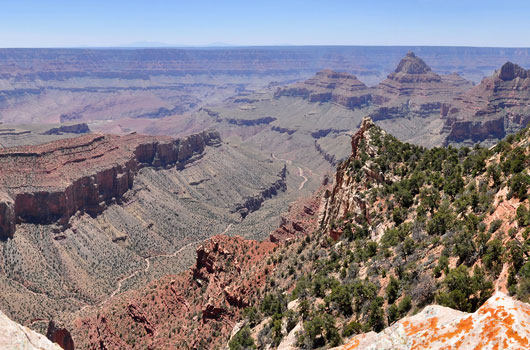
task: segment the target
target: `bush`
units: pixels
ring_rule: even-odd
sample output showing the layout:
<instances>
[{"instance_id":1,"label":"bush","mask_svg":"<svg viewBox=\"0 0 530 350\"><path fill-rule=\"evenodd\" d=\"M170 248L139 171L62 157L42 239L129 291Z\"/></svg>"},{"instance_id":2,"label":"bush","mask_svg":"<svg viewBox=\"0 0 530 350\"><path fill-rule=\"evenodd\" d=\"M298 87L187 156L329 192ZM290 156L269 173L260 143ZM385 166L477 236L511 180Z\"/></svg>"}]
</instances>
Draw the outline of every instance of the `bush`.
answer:
<instances>
[{"instance_id":1,"label":"bush","mask_svg":"<svg viewBox=\"0 0 530 350\"><path fill-rule=\"evenodd\" d=\"M493 292L493 284L486 280L485 276L480 268L476 268L473 276L470 276L468 270L465 265L462 265L449 271L443 282L445 290L439 293L437 300L439 304L458 310L468 312L473 312L489 298Z\"/></svg>"},{"instance_id":2,"label":"bush","mask_svg":"<svg viewBox=\"0 0 530 350\"><path fill-rule=\"evenodd\" d=\"M330 298L332 302L344 316L348 316L352 314L352 295L348 287L344 285L338 285L332 289L331 293Z\"/></svg>"},{"instance_id":3,"label":"bush","mask_svg":"<svg viewBox=\"0 0 530 350\"><path fill-rule=\"evenodd\" d=\"M353 321L344 326L342 336L345 337L351 337L352 335L359 334L363 332L363 327L359 322Z\"/></svg>"},{"instance_id":4,"label":"bush","mask_svg":"<svg viewBox=\"0 0 530 350\"><path fill-rule=\"evenodd\" d=\"M530 181L528 175L521 173L516 174L510 179L509 184L510 188L509 197L513 196L523 200L527 198L528 186Z\"/></svg>"},{"instance_id":5,"label":"bush","mask_svg":"<svg viewBox=\"0 0 530 350\"><path fill-rule=\"evenodd\" d=\"M516 214L518 225L521 227L525 227L529 225L530 223L529 211L528 210L524 204L521 204L517 209Z\"/></svg>"},{"instance_id":6,"label":"bush","mask_svg":"<svg viewBox=\"0 0 530 350\"><path fill-rule=\"evenodd\" d=\"M433 215L432 220L428 223L427 228L427 232L431 235L444 235L448 229L452 227L453 221L453 215L448 203L446 202L441 205L439 210Z\"/></svg>"},{"instance_id":7,"label":"bush","mask_svg":"<svg viewBox=\"0 0 530 350\"><path fill-rule=\"evenodd\" d=\"M400 291L400 285L398 280L392 276L386 289L386 296L388 303L389 304L393 304L395 300L399 297Z\"/></svg>"},{"instance_id":8,"label":"bush","mask_svg":"<svg viewBox=\"0 0 530 350\"><path fill-rule=\"evenodd\" d=\"M369 308L368 317L368 324L373 331L378 332L384 329L385 325L384 316L384 312L382 308L384 302L382 297L376 297L371 303Z\"/></svg>"},{"instance_id":9,"label":"bush","mask_svg":"<svg viewBox=\"0 0 530 350\"><path fill-rule=\"evenodd\" d=\"M255 349L256 347L253 339L251 336L250 327L246 326L239 330L229 343L229 350L238 350Z\"/></svg>"},{"instance_id":10,"label":"bush","mask_svg":"<svg viewBox=\"0 0 530 350\"><path fill-rule=\"evenodd\" d=\"M504 248L502 243L499 239L495 239L487 243L486 247L486 251L483 258L484 265L494 276L498 276L501 271L503 266L502 257L504 252Z\"/></svg>"}]
</instances>

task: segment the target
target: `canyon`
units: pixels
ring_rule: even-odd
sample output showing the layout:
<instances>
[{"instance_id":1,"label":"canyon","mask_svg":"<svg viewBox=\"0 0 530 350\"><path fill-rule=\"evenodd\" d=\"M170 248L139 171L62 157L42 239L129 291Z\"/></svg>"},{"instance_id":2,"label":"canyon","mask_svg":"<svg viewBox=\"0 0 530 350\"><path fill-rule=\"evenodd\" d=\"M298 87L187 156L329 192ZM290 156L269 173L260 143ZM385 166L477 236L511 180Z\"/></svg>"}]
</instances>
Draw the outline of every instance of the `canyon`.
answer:
<instances>
[{"instance_id":1,"label":"canyon","mask_svg":"<svg viewBox=\"0 0 530 350\"><path fill-rule=\"evenodd\" d=\"M251 150L243 150L223 142L216 131L206 131L180 138L131 134L123 136L89 133L42 144L12 147L1 149L1 215L2 245L0 283L6 294L13 297L0 299L1 309L16 321L45 333L50 320L61 322L61 314L96 307L111 297L144 285L165 275L182 271L193 263L195 247L205 239L216 234L239 235L257 239L266 237L279 224L279 214L286 210L289 202L308 189L299 189L302 179L296 167Z\"/></svg>"},{"instance_id":2,"label":"canyon","mask_svg":"<svg viewBox=\"0 0 530 350\"><path fill-rule=\"evenodd\" d=\"M25 333L52 347L37 331L65 349L200 349L235 348L244 339L259 349L332 348L427 348L447 345L525 348L530 338L526 331L529 287L527 186L530 78L528 49L501 49L414 47L257 47L253 48L163 49L0 49L0 290L0 319L23 333L0 335L0 340Z\"/></svg>"}]
</instances>

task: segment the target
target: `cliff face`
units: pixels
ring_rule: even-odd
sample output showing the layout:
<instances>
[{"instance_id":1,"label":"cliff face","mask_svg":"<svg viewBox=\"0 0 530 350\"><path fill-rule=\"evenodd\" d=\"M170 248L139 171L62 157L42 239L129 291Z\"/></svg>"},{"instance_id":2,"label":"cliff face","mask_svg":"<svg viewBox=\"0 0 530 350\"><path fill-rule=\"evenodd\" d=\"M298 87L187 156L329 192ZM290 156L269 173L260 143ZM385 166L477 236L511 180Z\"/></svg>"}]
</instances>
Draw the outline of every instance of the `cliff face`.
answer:
<instances>
[{"instance_id":1,"label":"cliff face","mask_svg":"<svg viewBox=\"0 0 530 350\"><path fill-rule=\"evenodd\" d=\"M259 210L265 200L277 195L279 191L285 192L287 189L286 178L286 174L287 170L285 165L279 174L280 178L269 186L256 195L248 198L242 203L235 206L231 211L233 213L239 213L243 219L250 213Z\"/></svg>"},{"instance_id":2,"label":"cliff face","mask_svg":"<svg viewBox=\"0 0 530 350\"><path fill-rule=\"evenodd\" d=\"M441 115L445 120L444 129L448 134L446 143L459 142L467 140L475 142L490 139L494 140L503 138L506 134L515 132L525 127L530 120L530 72L508 61L491 77L484 79L479 85L456 97L442 109Z\"/></svg>"},{"instance_id":3,"label":"cliff face","mask_svg":"<svg viewBox=\"0 0 530 350\"><path fill-rule=\"evenodd\" d=\"M324 70L319 72L313 77L303 82L294 84L284 88L279 88L275 93L275 97L286 96L298 96L307 99L311 102L332 102L352 110L359 108L368 104L372 97L370 91L367 86L351 74L335 72L330 70Z\"/></svg>"},{"instance_id":4,"label":"cliff face","mask_svg":"<svg viewBox=\"0 0 530 350\"><path fill-rule=\"evenodd\" d=\"M219 135L214 132L205 132L180 139L131 135L122 137L107 135L92 134L70 139L66 139L38 146L26 146L0 150L0 168L3 175L0 181L0 187L4 193L0 198L0 237L4 238L12 237L15 232L15 224L24 222L46 224L57 222L62 225L67 225L70 217L78 211L85 212L93 216L103 212L106 203L117 201L131 188L138 169L142 167L182 167L193 158L202 154L206 145L216 145L220 143Z\"/></svg>"},{"instance_id":5,"label":"cliff face","mask_svg":"<svg viewBox=\"0 0 530 350\"><path fill-rule=\"evenodd\" d=\"M429 306L416 315L401 320L379 333L371 332L356 336L347 341L345 345L333 349L336 350L352 350L356 349L371 350L395 350L424 349L435 350L451 348L460 349L507 349L520 350L527 349L530 345L530 330L527 326L530 322L530 305L514 300L505 294L498 292L474 313L466 313L436 305Z\"/></svg>"},{"instance_id":6,"label":"cliff face","mask_svg":"<svg viewBox=\"0 0 530 350\"><path fill-rule=\"evenodd\" d=\"M365 198L359 196L359 192L363 189L367 183L384 183L384 177L376 168L375 163L369 161L362 165L362 168L357 170L363 173L364 184L359 184L356 179L356 174L350 169L349 165L355 162L361 163L360 152L360 147L366 147L366 152L373 157L377 151L372 144L370 130L376 126L370 118L364 118L359 129L354 135L351 143L352 153L348 160L340 164L335 175L335 182L332 190L327 192L324 196L323 215L321 221L321 225L326 226L330 226L334 220L341 220L348 213L353 213L355 220L359 223L363 223L370 220L367 208L368 204ZM334 232L335 236L339 233Z\"/></svg>"}]
</instances>

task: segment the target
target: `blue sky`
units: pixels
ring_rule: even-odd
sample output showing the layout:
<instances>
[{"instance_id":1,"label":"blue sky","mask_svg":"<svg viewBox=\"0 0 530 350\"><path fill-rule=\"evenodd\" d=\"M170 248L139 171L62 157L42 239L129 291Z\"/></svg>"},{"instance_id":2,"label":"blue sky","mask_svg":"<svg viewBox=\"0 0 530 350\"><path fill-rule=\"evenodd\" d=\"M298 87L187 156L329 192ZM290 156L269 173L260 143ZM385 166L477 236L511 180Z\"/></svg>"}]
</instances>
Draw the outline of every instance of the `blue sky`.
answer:
<instances>
[{"instance_id":1,"label":"blue sky","mask_svg":"<svg viewBox=\"0 0 530 350\"><path fill-rule=\"evenodd\" d=\"M208 45L214 43L225 43L235 45L438 45L530 47L530 0L383 0L361 1L328 0L316 1L285 0L281 1L237 0L218 1L200 0L179 1L155 0L144 1L136 0L0 0L0 47L66 47L89 46L120 46L140 42L154 42L180 46Z\"/></svg>"}]
</instances>

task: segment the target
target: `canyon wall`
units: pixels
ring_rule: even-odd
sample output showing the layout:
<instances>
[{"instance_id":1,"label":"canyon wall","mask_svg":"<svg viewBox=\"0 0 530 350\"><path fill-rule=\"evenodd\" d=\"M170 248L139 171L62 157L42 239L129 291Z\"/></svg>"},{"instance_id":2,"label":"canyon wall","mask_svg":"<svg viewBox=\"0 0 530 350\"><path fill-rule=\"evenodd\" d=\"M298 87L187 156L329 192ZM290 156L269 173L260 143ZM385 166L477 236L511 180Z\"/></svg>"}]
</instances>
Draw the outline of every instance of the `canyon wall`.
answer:
<instances>
[{"instance_id":1,"label":"canyon wall","mask_svg":"<svg viewBox=\"0 0 530 350\"><path fill-rule=\"evenodd\" d=\"M85 135L78 138L66 139L38 146L25 146L0 150L0 168L3 175L0 181L0 217L0 237L4 239L12 237L15 232L15 224L25 222L30 223L47 224L55 222L66 227L71 216L80 211L94 216L102 212L109 202L118 201L132 187L136 173L141 167L172 167L183 168L191 159L202 155L206 146L216 146L220 144L220 138L217 132L209 131L179 139L145 136L133 134L122 137L109 135L95 134Z\"/></svg>"}]
</instances>

